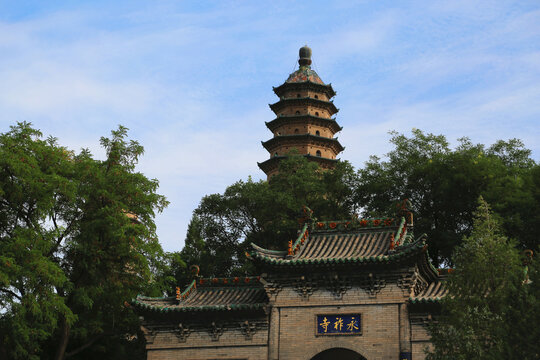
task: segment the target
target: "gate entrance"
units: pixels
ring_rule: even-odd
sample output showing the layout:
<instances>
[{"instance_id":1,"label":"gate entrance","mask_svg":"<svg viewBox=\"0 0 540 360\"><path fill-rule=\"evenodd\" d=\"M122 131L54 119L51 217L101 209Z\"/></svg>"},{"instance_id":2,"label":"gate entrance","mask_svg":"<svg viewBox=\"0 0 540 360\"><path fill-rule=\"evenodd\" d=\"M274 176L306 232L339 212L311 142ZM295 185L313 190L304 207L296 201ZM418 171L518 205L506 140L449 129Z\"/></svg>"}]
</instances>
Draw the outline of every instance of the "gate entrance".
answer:
<instances>
[{"instance_id":1,"label":"gate entrance","mask_svg":"<svg viewBox=\"0 0 540 360\"><path fill-rule=\"evenodd\" d=\"M338 359L343 360L366 360L364 357L354 351L348 349L342 348L332 348L324 351L314 356L311 360L334 360Z\"/></svg>"}]
</instances>

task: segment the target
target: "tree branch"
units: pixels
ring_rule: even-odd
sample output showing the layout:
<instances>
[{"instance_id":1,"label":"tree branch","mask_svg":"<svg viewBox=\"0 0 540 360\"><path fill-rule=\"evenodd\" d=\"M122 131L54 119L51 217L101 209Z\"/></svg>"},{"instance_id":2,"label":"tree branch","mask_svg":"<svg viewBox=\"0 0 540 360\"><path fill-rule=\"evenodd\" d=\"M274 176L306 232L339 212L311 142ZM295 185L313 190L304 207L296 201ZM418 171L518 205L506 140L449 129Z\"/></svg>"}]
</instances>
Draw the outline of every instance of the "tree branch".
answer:
<instances>
[{"instance_id":1,"label":"tree branch","mask_svg":"<svg viewBox=\"0 0 540 360\"><path fill-rule=\"evenodd\" d=\"M76 349L66 353L65 356L65 358L67 358L77 354L94 344L97 341L105 335L105 333L103 333L93 337L92 339L83 345Z\"/></svg>"},{"instance_id":2,"label":"tree branch","mask_svg":"<svg viewBox=\"0 0 540 360\"><path fill-rule=\"evenodd\" d=\"M57 250L65 236L68 235L75 220L72 220L66 228L63 233L59 235L55 243L55 244L50 250L47 255L47 256L51 256ZM55 226L55 227L58 231L58 228L55 220L53 216L53 222Z\"/></svg>"},{"instance_id":3,"label":"tree branch","mask_svg":"<svg viewBox=\"0 0 540 360\"><path fill-rule=\"evenodd\" d=\"M7 293L15 297L19 300L22 301L22 297L17 294L14 292L8 289L0 288L0 291Z\"/></svg>"}]
</instances>

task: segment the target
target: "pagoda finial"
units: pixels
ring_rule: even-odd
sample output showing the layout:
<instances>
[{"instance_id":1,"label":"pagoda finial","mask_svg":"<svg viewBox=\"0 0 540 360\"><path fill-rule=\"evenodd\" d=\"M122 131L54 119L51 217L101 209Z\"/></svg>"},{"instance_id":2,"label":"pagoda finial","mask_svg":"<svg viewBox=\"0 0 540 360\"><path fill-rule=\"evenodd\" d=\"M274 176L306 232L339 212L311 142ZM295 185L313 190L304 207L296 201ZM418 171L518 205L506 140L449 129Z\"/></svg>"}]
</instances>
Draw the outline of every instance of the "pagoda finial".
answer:
<instances>
[{"instance_id":1,"label":"pagoda finial","mask_svg":"<svg viewBox=\"0 0 540 360\"><path fill-rule=\"evenodd\" d=\"M310 48L306 45L302 47L301 47L299 51L299 58L300 56L299 62L298 60L300 66L310 66L312 62L311 58L312 52L311 48Z\"/></svg>"}]
</instances>

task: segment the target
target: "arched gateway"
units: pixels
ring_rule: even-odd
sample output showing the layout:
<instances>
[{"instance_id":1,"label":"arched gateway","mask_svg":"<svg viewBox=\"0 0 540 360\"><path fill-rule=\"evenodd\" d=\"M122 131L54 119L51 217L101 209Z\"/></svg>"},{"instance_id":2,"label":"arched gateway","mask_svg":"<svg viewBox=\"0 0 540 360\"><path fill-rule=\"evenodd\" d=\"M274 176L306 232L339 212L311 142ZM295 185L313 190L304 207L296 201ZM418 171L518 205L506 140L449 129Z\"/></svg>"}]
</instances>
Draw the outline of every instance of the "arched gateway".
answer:
<instances>
[{"instance_id":1,"label":"arched gateway","mask_svg":"<svg viewBox=\"0 0 540 360\"><path fill-rule=\"evenodd\" d=\"M247 256L256 269L256 276L202 278L195 271L193 280L182 293L177 287L177 297L163 298L138 297L130 303L142 320L142 330L145 336L148 360L160 360L172 358L203 359L287 360L292 359L349 359L420 360L425 358L423 350L429 343L426 325L438 310L439 301L445 294L443 279L429 261L425 236L413 236L413 215L405 201L394 216L382 218L320 221L312 217L311 210L305 208L299 223L298 236L283 250L265 249L253 244ZM331 86L325 84L309 66L311 50L303 47L300 53L300 69L292 74L284 84L274 89L280 100L270 107L278 116L266 125L277 135L263 144L274 157L258 165L270 177L277 172L278 164L290 148L296 147L300 153L324 168L332 168L337 161L334 157L344 149L333 135L342 129L331 116L338 111L331 100L335 94ZM204 264L199 264L204 275Z\"/></svg>"},{"instance_id":2,"label":"arched gateway","mask_svg":"<svg viewBox=\"0 0 540 360\"><path fill-rule=\"evenodd\" d=\"M364 357L354 351L348 349L342 348L333 348L323 351L310 359L313 360L334 360L338 359L343 360L366 360Z\"/></svg>"}]
</instances>

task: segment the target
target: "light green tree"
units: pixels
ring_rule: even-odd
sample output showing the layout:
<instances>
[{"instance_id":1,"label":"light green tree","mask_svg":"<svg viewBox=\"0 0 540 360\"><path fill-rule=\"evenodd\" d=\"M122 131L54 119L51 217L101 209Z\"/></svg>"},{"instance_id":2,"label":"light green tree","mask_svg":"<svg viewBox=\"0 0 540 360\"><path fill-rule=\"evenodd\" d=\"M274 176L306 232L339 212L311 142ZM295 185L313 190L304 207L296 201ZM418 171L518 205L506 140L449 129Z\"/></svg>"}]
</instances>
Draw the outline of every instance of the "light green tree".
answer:
<instances>
[{"instance_id":1,"label":"light green tree","mask_svg":"<svg viewBox=\"0 0 540 360\"><path fill-rule=\"evenodd\" d=\"M525 266L515 241L510 240L501 233L500 227L485 201L480 197L478 209L475 214L472 234L464 238L462 244L456 249L454 257L455 270L450 276L446 284L449 292L442 302L442 314L430 328L434 350L426 356L428 360L459 359L538 359L540 355L540 332L536 325L540 319L539 304L539 294L538 261L528 264L527 274L524 273Z\"/></svg>"}]
</instances>

